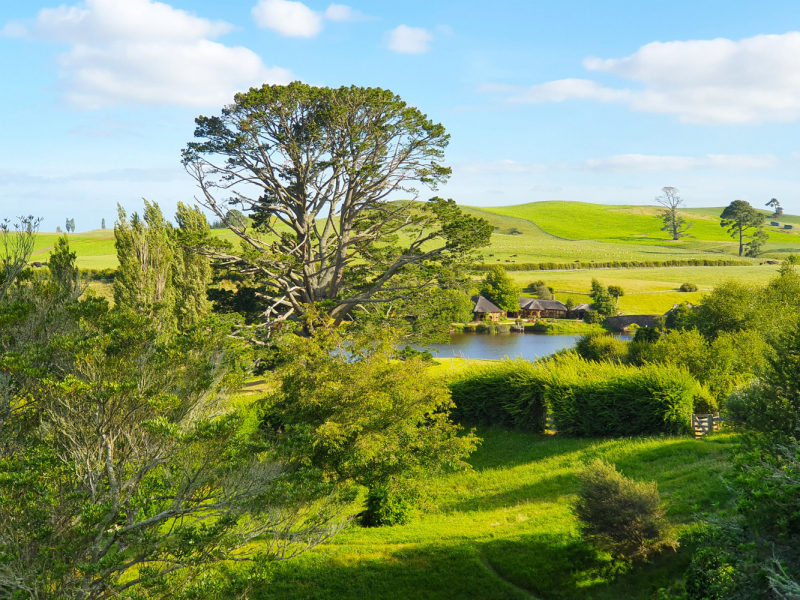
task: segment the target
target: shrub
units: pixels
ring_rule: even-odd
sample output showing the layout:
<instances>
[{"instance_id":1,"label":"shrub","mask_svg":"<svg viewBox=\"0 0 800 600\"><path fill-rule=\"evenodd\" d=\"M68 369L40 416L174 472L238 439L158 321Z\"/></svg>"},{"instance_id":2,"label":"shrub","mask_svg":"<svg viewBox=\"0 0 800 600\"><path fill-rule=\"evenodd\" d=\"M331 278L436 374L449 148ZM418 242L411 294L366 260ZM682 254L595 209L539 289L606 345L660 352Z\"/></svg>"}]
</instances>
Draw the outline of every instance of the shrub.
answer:
<instances>
[{"instance_id":1,"label":"shrub","mask_svg":"<svg viewBox=\"0 0 800 600\"><path fill-rule=\"evenodd\" d=\"M727 553L720 548L714 547L700 548L693 556L691 565L686 574L686 591L688 600L723 600L730 597L736 586L735 578L736 572Z\"/></svg>"},{"instance_id":2,"label":"shrub","mask_svg":"<svg viewBox=\"0 0 800 600\"><path fill-rule=\"evenodd\" d=\"M635 342L640 342L653 343L657 342L661 335L661 333L657 327L640 327L636 329L633 340Z\"/></svg>"},{"instance_id":3,"label":"shrub","mask_svg":"<svg viewBox=\"0 0 800 600\"><path fill-rule=\"evenodd\" d=\"M580 486L578 497L573 509L580 522L583 533L604 549L617 556L628 558L643 558L666 547L676 547L676 543L664 518L664 511L655 482L638 482L625 477L612 465L598 459L591 463L579 474Z\"/></svg>"},{"instance_id":4,"label":"shrub","mask_svg":"<svg viewBox=\"0 0 800 600\"><path fill-rule=\"evenodd\" d=\"M490 321L482 322L476 325L476 333L496 333L497 328L496 324Z\"/></svg>"},{"instance_id":5,"label":"shrub","mask_svg":"<svg viewBox=\"0 0 800 600\"><path fill-rule=\"evenodd\" d=\"M622 362L626 359L628 350L628 344L607 333L593 333L595 332L581 336L575 346L575 351L582 357L587 360L594 361L603 361Z\"/></svg>"},{"instance_id":6,"label":"shrub","mask_svg":"<svg viewBox=\"0 0 800 600\"><path fill-rule=\"evenodd\" d=\"M604 436L621 437L664 433L679 434L688 432L696 396L704 397L703 388L688 372L670 365L648 365L638 368L607 363L589 363L575 357L558 360L547 383L546 400L559 433L577 436Z\"/></svg>"},{"instance_id":7,"label":"shrub","mask_svg":"<svg viewBox=\"0 0 800 600\"><path fill-rule=\"evenodd\" d=\"M506 323L504 324L497 324L495 329L495 333L509 333L511 329L511 324Z\"/></svg>"},{"instance_id":8,"label":"shrub","mask_svg":"<svg viewBox=\"0 0 800 600\"><path fill-rule=\"evenodd\" d=\"M463 332L468 333L475 333L476 331L477 325L474 323L466 323L463 328Z\"/></svg>"},{"instance_id":9,"label":"shrub","mask_svg":"<svg viewBox=\"0 0 800 600\"><path fill-rule=\"evenodd\" d=\"M601 317L597 311L593 310L589 310L584 313L583 321L586 323L592 324L601 322Z\"/></svg>"},{"instance_id":10,"label":"shrub","mask_svg":"<svg viewBox=\"0 0 800 600\"><path fill-rule=\"evenodd\" d=\"M589 362L570 351L549 360L532 363L520 359L508 360L466 371L449 383L455 405L453 417L461 422L494 426L516 427L533 431L543 431L547 413L551 411L558 433L579 436L609 436L622 437L631 435L688 432L695 402L708 401L708 392L686 372L670 366L634 368L605 362Z\"/></svg>"},{"instance_id":11,"label":"shrub","mask_svg":"<svg viewBox=\"0 0 800 600\"><path fill-rule=\"evenodd\" d=\"M690 283L684 283L680 286L679 291L682 292L694 292L698 291L698 287L696 284Z\"/></svg>"},{"instance_id":12,"label":"shrub","mask_svg":"<svg viewBox=\"0 0 800 600\"><path fill-rule=\"evenodd\" d=\"M366 503L366 510L363 516L363 524L370 526L384 526L403 525L409 523L413 518L417 502L413 492L388 484L374 486L369 490Z\"/></svg>"},{"instance_id":13,"label":"shrub","mask_svg":"<svg viewBox=\"0 0 800 600\"><path fill-rule=\"evenodd\" d=\"M454 419L472 424L514 427L537 432L544 432L547 411L544 401L544 385L549 376L545 367L546 363L533 363L520 359L514 359L472 369L451 381L449 385L456 408L452 414Z\"/></svg>"}]
</instances>

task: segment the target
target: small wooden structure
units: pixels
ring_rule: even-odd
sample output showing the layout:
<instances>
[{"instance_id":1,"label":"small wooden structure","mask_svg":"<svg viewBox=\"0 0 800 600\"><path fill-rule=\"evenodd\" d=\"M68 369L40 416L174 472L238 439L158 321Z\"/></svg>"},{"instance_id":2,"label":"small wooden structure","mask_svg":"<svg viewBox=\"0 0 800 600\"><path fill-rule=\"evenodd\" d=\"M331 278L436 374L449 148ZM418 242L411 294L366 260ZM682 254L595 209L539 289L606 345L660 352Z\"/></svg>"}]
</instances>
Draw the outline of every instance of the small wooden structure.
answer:
<instances>
[{"instance_id":1,"label":"small wooden structure","mask_svg":"<svg viewBox=\"0 0 800 600\"><path fill-rule=\"evenodd\" d=\"M570 315L582 320L584 317L586 312L591 310L591 305L587 303L582 303L573 307L569 312Z\"/></svg>"},{"instance_id":2,"label":"small wooden structure","mask_svg":"<svg viewBox=\"0 0 800 600\"><path fill-rule=\"evenodd\" d=\"M475 305L472 312L476 320L484 320L499 321L504 315L504 311L503 311L483 296L478 295L471 298Z\"/></svg>"},{"instance_id":3,"label":"small wooden structure","mask_svg":"<svg viewBox=\"0 0 800 600\"><path fill-rule=\"evenodd\" d=\"M544 300L533 298L520 297L520 308L519 315L523 317L550 318L565 318L568 312L566 305L556 300Z\"/></svg>"},{"instance_id":4,"label":"small wooden structure","mask_svg":"<svg viewBox=\"0 0 800 600\"><path fill-rule=\"evenodd\" d=\"M715 413L711 414L692 414L691 420L694 439L700 438L709 433L720 430L720 423L726 420L720 418L719 413Z\"/></svg>"}]
</instances>

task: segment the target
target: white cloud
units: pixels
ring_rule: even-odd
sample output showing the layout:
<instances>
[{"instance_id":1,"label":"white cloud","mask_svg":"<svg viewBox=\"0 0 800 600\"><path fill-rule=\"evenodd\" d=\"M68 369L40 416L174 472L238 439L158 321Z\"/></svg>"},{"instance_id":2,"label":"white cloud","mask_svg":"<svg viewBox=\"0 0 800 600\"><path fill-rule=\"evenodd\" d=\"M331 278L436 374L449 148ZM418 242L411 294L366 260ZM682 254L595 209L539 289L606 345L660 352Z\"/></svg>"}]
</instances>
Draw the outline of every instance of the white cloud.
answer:
<instances>
[{"instance_id":1,"label":"white cloud","mask_svg":"<svg viewBox=\"0 0 800 600\"><path fill-rule=\"evenodd\" d=\"M779 161L774 155L714 155L710 154L703 157L647 155L637 154L627 154L587 160L581 166L586 169L597 171L630 172L665 171L679 171L697 169L718 169L731 170L754 169L770 169L779 166Z\"/></svg>"},{"instance_id":2,"label":"white cloud","mask_svg":"<svg viewBox=\"0 0 800 600\"><path fill-rule=\"evenodd\" d=\"M388 38L387 47L394 52L404 54L422 54L430 50L430 43L433 39L433 35L423 28L409 27L405 25L401 25L396 28L388 32Z\"/></svg>"},{"instance_id":3,"label":"white cloud","mask_svg":"<svg viewBox=\"0 0 800 600\"><path fill-rule=\"evenodd\" d=\"M375 18L364 14L350 6L334 3L327 8L324 14L326 19L337 22L354 22L371 20L375 20Z\"/></svg>"},{"instance_id":4,"label":"white cloud","mask_svg":"<svg viewBox=\"0 0 800 600\"><path fill-rule=\"evenodd\" d=\"M261 28L270 29L288 37L296 37L313 38L323 30L323 20L321 15L301 2L289 0L261 0L253 7L252 12L256 25Z\"/></svg>"},{"instance_id":5,"label":"white cloud","mask_svg":"<svg viewBox=\"0 0 800 600\"><path fill-rule=\"evenodd\" d=\"M80 107L94 109L120 104L173 105L194 107L217 106L230 102L235 92L264 83L288 83L293 78L289 71L279 68L267 68L259 56L247 48L226 46L211 40L233 29L231 24L201 18L154 0L87 0L77 6L41 10L30 24L11 22L3 30L31 40L55 41L69 44L69 49L58 56L62 88L68 101Z\"/></svg>"},{"instance_id":6,"label":"white cloud","mask_svg":"<svg viewBox=\"0 0 800 600\"><path fill-rule=\"evenodd\" d=\"M649 43L631 55L618 59L587 58L582 63L587 70L613 75L637 83L634 88L609 88L589 79L564 79L533 86L516 92L510 99L516 102L559 102L571 99L581 99L623 103L637 111L675 115L681 122L702 123L736 123L747 124L771 121L788 122L800 120L800 32L791 32L781 35L761 35L736 41L723 39Z\"/></svg>"}]
</instances>

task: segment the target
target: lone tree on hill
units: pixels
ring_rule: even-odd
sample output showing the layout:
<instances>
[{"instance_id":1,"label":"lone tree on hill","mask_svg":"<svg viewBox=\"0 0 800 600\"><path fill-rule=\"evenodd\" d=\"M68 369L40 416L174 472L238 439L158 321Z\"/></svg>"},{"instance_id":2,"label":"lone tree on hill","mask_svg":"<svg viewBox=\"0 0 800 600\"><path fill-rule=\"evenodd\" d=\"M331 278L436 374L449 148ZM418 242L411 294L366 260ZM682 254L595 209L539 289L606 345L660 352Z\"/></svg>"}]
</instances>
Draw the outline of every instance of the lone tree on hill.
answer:
<instances>
[{"instance_id":1,"label":"lone tree on hill","mask_svg":"<svg viewBox=\"0 0 800 600\"><path fill-rule=\"evenodd\" d=\"M505 270L502 266L494 265L487 273L482 283L480 294L492 302L498 307L504 311L519 311L520 307L519 301L520 295L520 290L516 283L508 276Z\"/></svg>"},{"instance_id":2,"label":"lone tree on hill","mask_svg":"<svg viewBox=\"0 0 800 600\"><path fill-rule=\"evenodd\" d=\"M591 290L589 295L592 299L592 309L602 316L612 316L616 314L616 302L609 291L609 289L604 287L597 279L593 278L591 282Z\"/></svg>"},{"instance_id":3,"label":"lone tree on hill","mask_svg":"<svg viewBox=\"0 0 800 600\"><path fill-rule=\"evenodd\" d=\"M235 96L233 103L223 108L220 116L196 118L195 140L183 152L183 165L199 184L201 202L240 238L242 248L226 247L207 238L195 248L213 258L216 264L246 277L261 305L258 327L268 327L287 318L302 317L313 303L324 309L339 323L355 310L374 315L398 313L396 304L433 287L447 287L458 267L467 265L470 252L489 243L492 227L484 220L463 214L454 201L437 198L418 203L418 184L434 189L447 180L452 170L441 163L450 137L441 126L388 90L361 87L319 88L296 82L286 86L263 86ZM237 206L252 218L252 227L238 219L226 219L230 206Z\"/></svg>"},{"instance_id":4,"label":"lone tree on hill","mask_svg":"<svg viewBox=\"0 0 800 600\"><path fill-rule=\"evenodd\" d=\"M772 198L769 202L766 203L766 206L773 208L774 212L772 216L773 218L777 218L783 215L783 210L779 202L776 198Z\"/></svg>"},{"instance_id":5,"label":"lone tree on hill","mask_svg":"<svg viewBox=\"0 0 800 600\"><path fill-rule=\"evenodd\" d=\"M692 224L679 214L679 207L685 203L683 199L678 196L679 189L672 187L662 187L662 195L655 198L658 203L664 207L661 211L659 218L663 221L662 230L670 233L675 241L679 240L691 228Z\"/></svg>"},{"instance_id":6,"label":"lone tree on hill","mask_svg":"<svg viewBox=\"0 0 800 600\"><path fill-rule=\"evenodd\" d=\"M752 207L748 202L741 200L734 200L729 206L724 209L721 215L721 227L729 227L728 232L735 239L738 235L739 245L739 257L743 256L745 251L745 238L752 239L751 244L756 242L755 252L759 252L761 246L768 236L761 228L765 219L764 215ZM757 230L751 234L745 233L753 229ZM749 251L747 255L752 255Z\"/></svg>"}]
</instances>

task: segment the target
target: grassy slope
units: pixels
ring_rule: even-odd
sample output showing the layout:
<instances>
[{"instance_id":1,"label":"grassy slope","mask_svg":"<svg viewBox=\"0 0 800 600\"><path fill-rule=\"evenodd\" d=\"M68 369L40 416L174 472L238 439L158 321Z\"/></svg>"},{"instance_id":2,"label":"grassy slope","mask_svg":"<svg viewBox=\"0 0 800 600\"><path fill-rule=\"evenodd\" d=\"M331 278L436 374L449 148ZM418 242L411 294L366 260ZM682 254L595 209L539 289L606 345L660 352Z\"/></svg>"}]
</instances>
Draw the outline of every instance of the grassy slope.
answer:
<instances>
[{"instance_id":1,"label":"grassy slope","mask_svg":"<svg viewBox=\"0 0 800 600\"><path fill-rule=\"evenodd\" d=\"M720 475L726 468L724 458L731 439L723 434L703 441L681 438L618 440L565 439L509 431L479 430L484 442L471 460L475 469L472 473L451 475L429 482L430 504L411 525L368 530L354 525L328 543L298 559L276 566L274 583L253 593L253 598L409 599L467 598L500 599L536 597L546 599L649 599L655 589L681 577L687 563L687 553L670 554L611 583L602 571L609 559L581 541L569 507L577 487L576 471L587 461L599 455L614 463L628 476L657 482L672 522L686 526L696 510L712 510L728 496Z\"/></svg>"},{"instance_id":2,"label":"grassy slope","mask_svg":"<svg viewBox=\"0 0 800 600\"><path fill-rule=\"evenodd\" d=\"M505 207L487 208L488 212L530 220L548 233L568 239L585 239L608 240L624 243L652 243L659 244L670 243L665 232L661 231L656 207L603 205L578 202L545 201ZM699 241L731 242L731 238L720 224L718 216L723 208L713 208L700 211L685 211L684 215L693 226L689 233ZM772 229L770 233L772 242L799 244L800 240L797 233L788 233Z\"/></svg>"}]
</instances>

